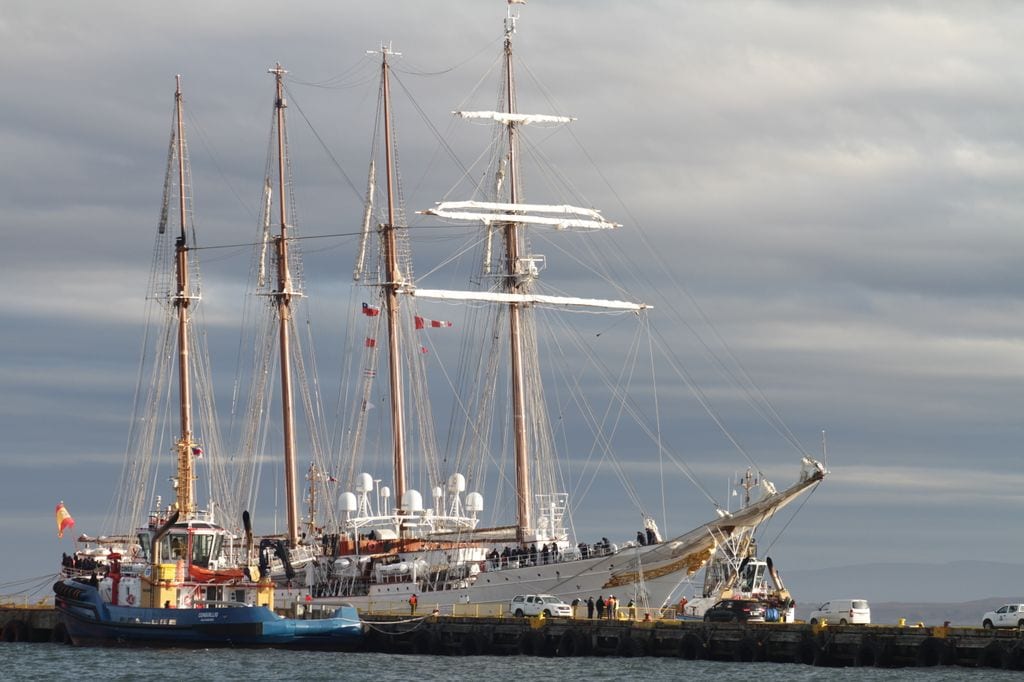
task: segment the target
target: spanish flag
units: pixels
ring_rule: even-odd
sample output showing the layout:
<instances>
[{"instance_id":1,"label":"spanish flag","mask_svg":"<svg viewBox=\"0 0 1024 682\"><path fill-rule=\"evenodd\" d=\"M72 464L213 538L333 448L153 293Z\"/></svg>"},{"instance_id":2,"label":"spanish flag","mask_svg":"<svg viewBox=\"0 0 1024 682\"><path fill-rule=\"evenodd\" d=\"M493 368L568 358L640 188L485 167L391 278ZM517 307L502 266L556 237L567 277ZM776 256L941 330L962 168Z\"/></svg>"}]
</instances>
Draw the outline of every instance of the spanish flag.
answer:
<instances>
[{"instance_id":1,"label":"spanish flag","mask_svg":"<svg viewBox=\"0 0 1024 682\"><path fill-rule=\"evenodd\" d=\"M65 507L63 501L57 504L55 511L56 515L56 523L58 531L58 537L62 539L65 529L75 526L75 522Z\"/></svg>"}]
</instances>

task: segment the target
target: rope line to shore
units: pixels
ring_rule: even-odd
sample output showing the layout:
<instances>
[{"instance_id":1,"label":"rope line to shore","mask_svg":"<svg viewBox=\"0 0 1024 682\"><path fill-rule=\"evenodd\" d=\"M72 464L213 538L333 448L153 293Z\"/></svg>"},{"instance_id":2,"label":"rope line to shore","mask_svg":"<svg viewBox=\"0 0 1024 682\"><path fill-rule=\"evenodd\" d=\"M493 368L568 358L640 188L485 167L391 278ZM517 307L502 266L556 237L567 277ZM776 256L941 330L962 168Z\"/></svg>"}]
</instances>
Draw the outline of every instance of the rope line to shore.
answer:
<instances>
[{"instance_id":1,"label":"rope line to shore","mask_svg":"<svg viewBox=\"0 0 1024 682\"><path fill-rule=\"evenodd\" d=\"M11 603L15 600L27 604L30 599L36 599L38 603L47 602L51 594L50 588L52 583L61 577L57 574L46 574L48 575L30 577L0 584L0 603L6 604Z\"/></svg>"},{"instance_id":2,"label":"rope line to shore","mask_svg":"<svg viewBox=\"0 0 1024 682\"><path fill-rule=\"evenodd\" d=\"M390 626L414 623L414 626L400 631L388 631L376 624L363 621L364 626L377 632L391 636L399 636L414 632L421 628L425 621L437 614L431 614L417 617L394 621L388 621L385 625Z\"/></svg>"}]
</instances>

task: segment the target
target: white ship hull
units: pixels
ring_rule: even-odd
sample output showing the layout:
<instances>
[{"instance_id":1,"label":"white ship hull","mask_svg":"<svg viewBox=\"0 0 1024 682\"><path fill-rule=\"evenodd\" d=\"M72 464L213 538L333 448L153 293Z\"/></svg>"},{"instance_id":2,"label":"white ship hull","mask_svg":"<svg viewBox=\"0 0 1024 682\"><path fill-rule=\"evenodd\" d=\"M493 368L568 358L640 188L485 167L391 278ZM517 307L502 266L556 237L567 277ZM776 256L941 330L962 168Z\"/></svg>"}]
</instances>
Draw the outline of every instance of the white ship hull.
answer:
<instances>
[{"instance_id":1,"label":"white ship hull","mask_svg":"<svg viewBox=\"0 0 1024 682\"><path fill-rule=\"evenodd\" d=\"M368 594L341 596L313 596L307 587L280 588L276 594L276 603L283 606L297 602L325 606L350 604L366 612L390 612L408 610L408 599L416 593L418 601L418 612L427 613L437 609L444 613L452 613L454 607L469 605L493 607L504 606L515 596L521 594L553 594L570 603L575 599L583 601L590 597L615 595L623 605L630 600L656 608L666 605L673 592L689 573L677 570L658 577L627 580L616 576L637 573L636 565L644 566L649 558L653 561L649 572L658 573L657 568L668 564L652 559L662 545L625 548L607 556L554 563L483 570L462 586L442 590L424 591L420 584L410 580L370 586Z\"/></svg>"},{"instance_id":2,"label":"white ship hull","mask_svg":"<svg viewBox=\"0 0 1024 682\"><path fill-rule=\"evenodd\" d=\"M500 560L486 559L489 547L482 545L449 550L397 553L387 565L393 572L378 571L357 580L338 575L332 580L317 580L311 566L304 586L278 590L278 604L292 604L297 599L310 604L337 605L345 602L369 611L397 611L415 593L421 608L440 609L457 605L502 605L518 594L553 594L571 603L575 599L614 595L623 603L629 602L655 609L667 606L674 592L686 578L696 573L711 559L720 543L741 532L752 530L826 475L822 464L805 458L799 480L782 492L774 492L736 512L702 525L671 540L645 545L629 542L621 548L589 549L601 555L556 562L541 554L515 559L520 565L504 566ZM418 580L416 566L435 566L444 554L457 557L459 562L449 560L449 568L465 570L463 579L430 582L427 578L430 572L421 570Z\"/></svg>"}]
</instances>

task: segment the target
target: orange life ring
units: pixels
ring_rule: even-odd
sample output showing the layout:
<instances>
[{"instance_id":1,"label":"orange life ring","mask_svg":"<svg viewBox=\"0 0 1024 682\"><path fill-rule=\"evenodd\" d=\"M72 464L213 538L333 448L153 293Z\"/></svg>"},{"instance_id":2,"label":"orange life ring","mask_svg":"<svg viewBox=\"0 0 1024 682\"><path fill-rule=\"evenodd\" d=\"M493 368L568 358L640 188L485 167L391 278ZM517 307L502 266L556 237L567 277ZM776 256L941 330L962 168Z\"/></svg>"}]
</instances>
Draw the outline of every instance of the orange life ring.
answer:
<instances>
[{"instance_id":1,"label":"orange life ring","mask_svg":"<svg viewBox=\"0 0 1024 682\"><path fill-rule=\"evenodd\" d=\"M131 606L135 604L135 596L129 592L127 596L126 601L129 606Z\"/></svg>"}]
</instances>

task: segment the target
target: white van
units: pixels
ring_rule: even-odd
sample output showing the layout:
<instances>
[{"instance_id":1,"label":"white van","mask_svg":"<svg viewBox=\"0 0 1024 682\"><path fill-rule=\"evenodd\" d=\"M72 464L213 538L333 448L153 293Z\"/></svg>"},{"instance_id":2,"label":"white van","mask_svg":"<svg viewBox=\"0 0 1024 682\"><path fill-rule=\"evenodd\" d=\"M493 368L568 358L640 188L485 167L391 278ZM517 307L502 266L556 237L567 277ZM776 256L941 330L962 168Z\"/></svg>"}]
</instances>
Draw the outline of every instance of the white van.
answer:
<instances>
[{"instance_id":1,"label":"white van","mask_svg":"<svg viewBox=\"0 0 1024 682\"><path fill-rule=\"evenodd\" d=\"M807 620L811 624L825 623L842 625L853 624L870 624L871 620L869 604L865 599L837 599L826 602L810 613Z\"/></svg>"}]
</instances>

